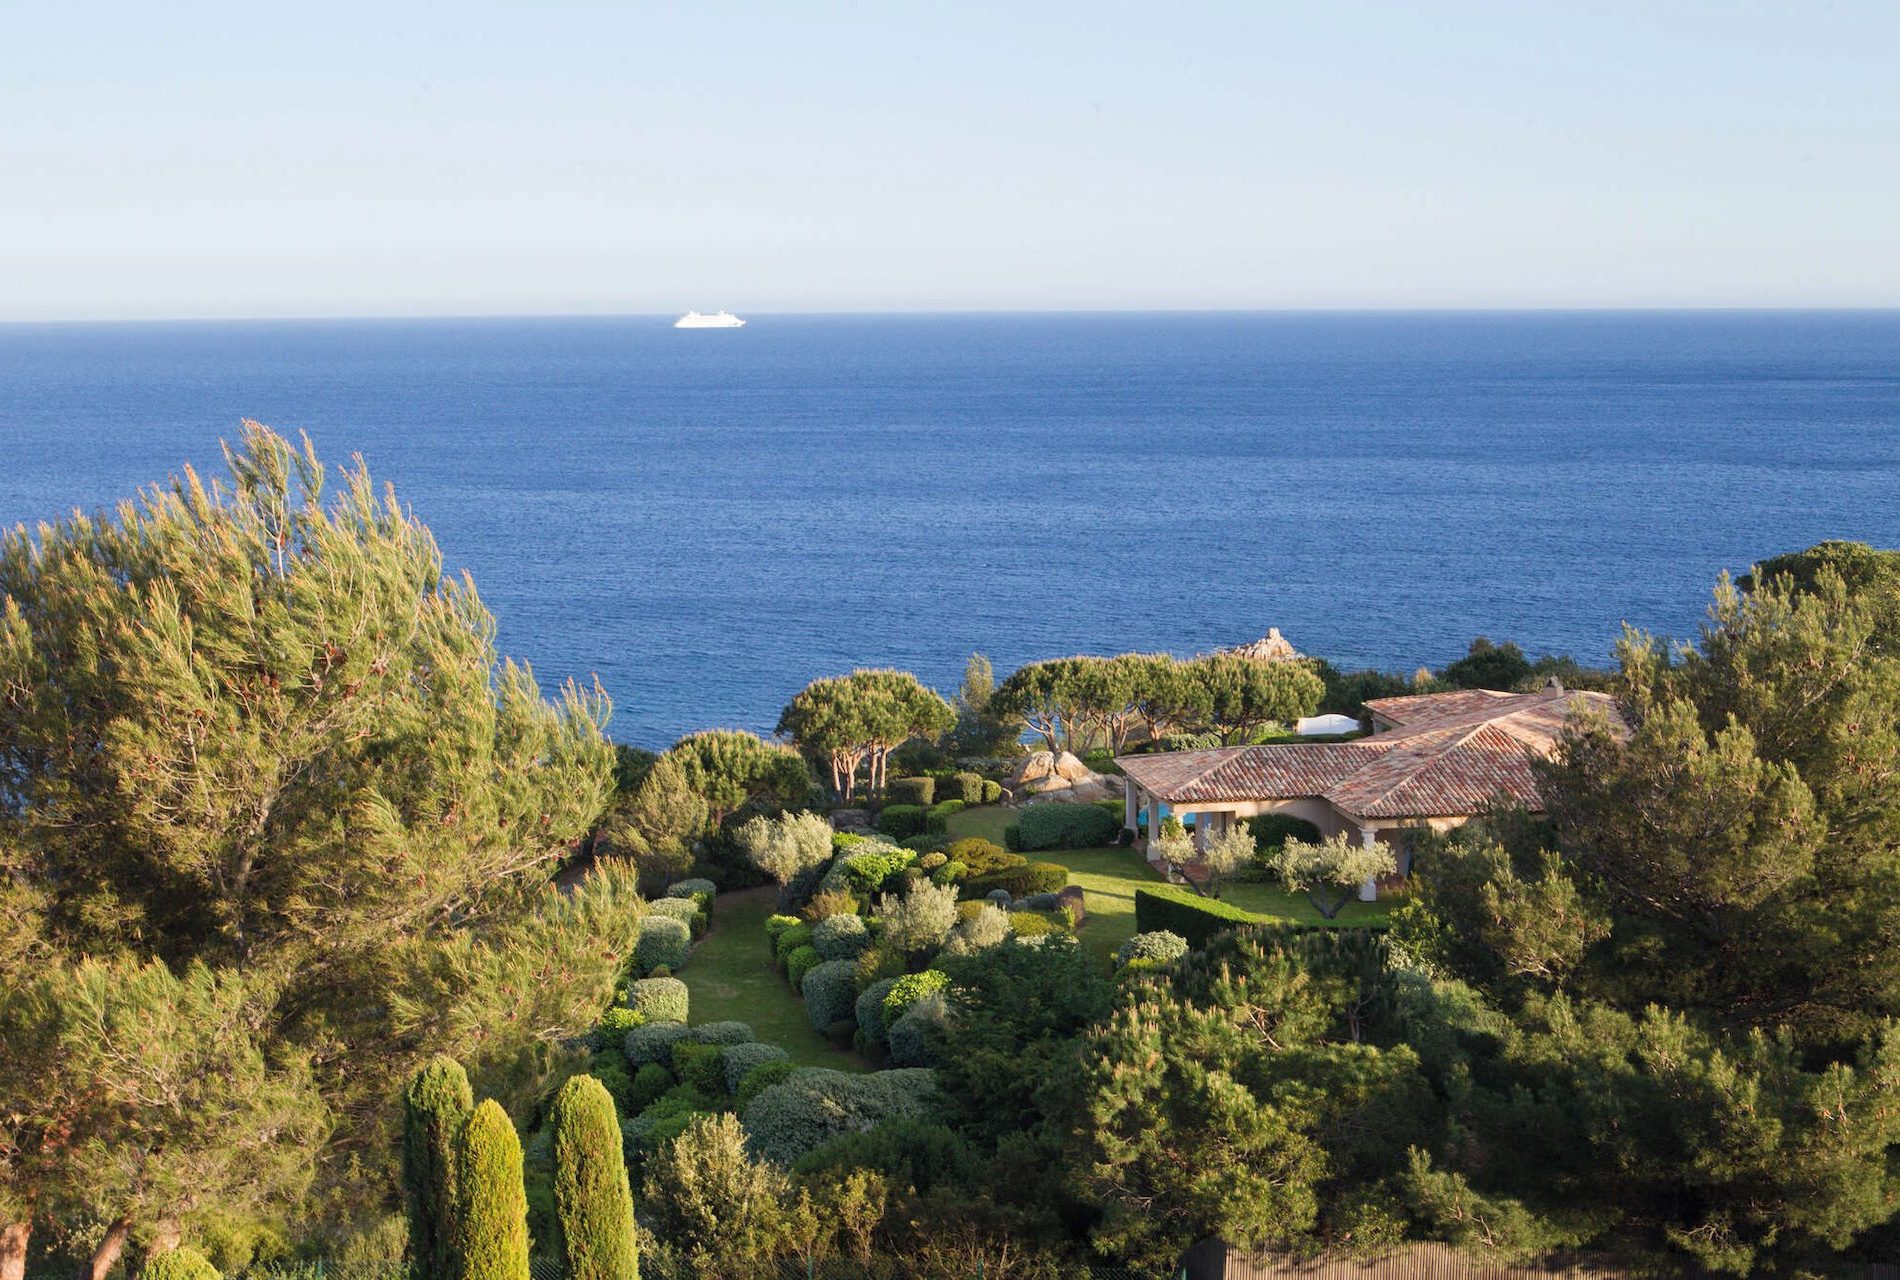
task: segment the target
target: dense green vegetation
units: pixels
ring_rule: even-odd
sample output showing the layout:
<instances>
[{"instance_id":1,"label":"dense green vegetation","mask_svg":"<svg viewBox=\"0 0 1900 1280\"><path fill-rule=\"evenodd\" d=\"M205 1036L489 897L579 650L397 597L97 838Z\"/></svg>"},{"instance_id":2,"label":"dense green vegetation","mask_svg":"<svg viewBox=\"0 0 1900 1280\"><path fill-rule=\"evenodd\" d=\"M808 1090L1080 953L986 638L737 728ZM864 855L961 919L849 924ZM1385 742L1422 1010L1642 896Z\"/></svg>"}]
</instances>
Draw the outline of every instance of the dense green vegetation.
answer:
<instances>
[{"instance_id":1,"label":"dense green vegetation","mask_svg":"<svg viewBox=\"0 0 1900 1280\"><path fill-rule=\"evenodd\" d=\"M660 754L609 746L599 690L544 699L526 669L501 660L471 583L445 581L428 531L355 469L333 494L312 451L251 427L217 486L189 474L116 513L7 534L0 555L0 1280L57 1272L181 1280L280 1276L316 1259L368 1280L526 1280L531 1263L580 1280L761 1275L787 1259L847 1258L866 1275L1053 1276L1095 1260L1161 1269L1210 1234L1253 1249L1371 1253L1420 1238L1514 1259L1572 1250L1725 1274L1826 1274L1853 1260L1900 1257L1900 948L1900 556L1835 542L1768 562L1739 585L1724 581L1693 645L1625 635L1613 674L1482 640L1437 673L1339 672L1321 661L1143 655L1034 662L999 682L978 658L952 701L897 671L816 680L783 713L790 745L727 729L689 735ZM1448 835L1419 837L1406 891L1371 905L1351 893L1389 855L1267 818L1220 835L1206 892L1174 885L1124 844L1113 806L996 803L1024 733L1078 749L1263 740L1294 715L1429 689L1533 687L1550 677L1612 691L1622 720L1578 720L1538 772L1540 811L1497 809ZM1189 862L1184 834L1164 827L1155 844Z\"/></svg>"}]
</instances>

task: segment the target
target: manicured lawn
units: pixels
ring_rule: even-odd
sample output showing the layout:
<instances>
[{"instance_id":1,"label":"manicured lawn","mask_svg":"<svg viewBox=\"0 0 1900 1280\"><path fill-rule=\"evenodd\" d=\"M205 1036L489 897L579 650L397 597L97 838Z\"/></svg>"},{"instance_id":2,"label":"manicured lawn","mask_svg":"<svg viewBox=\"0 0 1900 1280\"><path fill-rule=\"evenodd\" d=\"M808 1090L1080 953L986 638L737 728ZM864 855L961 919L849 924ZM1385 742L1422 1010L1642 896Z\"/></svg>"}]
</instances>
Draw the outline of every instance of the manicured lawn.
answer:
<instances>
[{"instance_id":1,"label":"manicured lawn","mask_svg":"<svg viewBox=\"0 0 1900 1280\"><path fill-rule=\"evenodd\" d=\"M804 1005L770 963L763 924L776 907L777 889L766 887L719 895L715 903L714 922L678 975L690 989L690 1024L729 1020L750 1023L760 1041L781 1045L799 1065L828 1067L849 1071L866 1071L866 1064L854 1053L836 1048L809 1024Z\"/></svg>"},{"instance_id":2,"label":"manicured lawn","mask_svg":"<svg viewBox=\"0 0 1900 1280\"><path fill-rule=\"evenodd\" d=\"M1143 884L1164 884L1164 878L1132 847L1042 851L1030 855L1034 860L1058 863L1070 869L1070 881L1084 889L1087 918L1078 936L1091 953L1107 958L1135 932L1134 891ZM1269 920L1323 923L1324 917L1303 895L1294 895L1270 884L1233 884L1222 887L1222 900ZM947 823L952 835L976 836L1002 844L1004 828L1016 819L1016 812L999 806L984 806L951 815ZM1361 924L1383 919L1392 903L1362 904L1354 901L1341 911L1337 924Z\"/></svg>"}]
</instances>

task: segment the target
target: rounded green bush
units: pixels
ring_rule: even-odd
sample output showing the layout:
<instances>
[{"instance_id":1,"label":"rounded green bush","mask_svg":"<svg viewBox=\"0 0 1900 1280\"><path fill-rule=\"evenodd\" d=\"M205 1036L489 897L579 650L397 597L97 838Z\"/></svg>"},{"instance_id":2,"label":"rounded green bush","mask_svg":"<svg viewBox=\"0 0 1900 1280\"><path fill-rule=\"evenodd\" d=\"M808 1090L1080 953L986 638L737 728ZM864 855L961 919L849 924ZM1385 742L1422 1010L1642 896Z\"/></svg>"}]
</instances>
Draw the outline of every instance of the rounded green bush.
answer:
<instances>
[{"instance_id":1,"label":"rounded green bush","mask_svg":"<svg viewBox=\"0 0 1900 1280\"><path fill-rule=\"evenodd\" d=\"M672 1059L673 1067L682 1084L688 1085L709 1096L721 1094L725 1089L722 1046L687 1040L674 1046Z\"/></svg>"},{"instance_id":2,"label":"rounded green bush","mask_svg":"<svg viewBox=\"0 0 1900 1280\"><path fill-rule=\"evenodd\" d=\"M809 946L812 941L812 926L803 922L798 922L780 931L774 943L774 954L782 967L788 963L790 955L800 947Z\"/></svg>"},{"instance_id":3,"label":"rounded green bush","mask_svg":"<svg viewBox=\"0 0 1900 1280\"><path fill-rule=\"evenodd\" d=\"M140 1280L222 1280L221 1274L203 1254L193 1247L182 1245L161 1253L148 1257L140 1271Z\"/></svg>"},{"instance_id":4,"label":"rounded green bush","mask_svg":"<svg viewBox=\"0 0 1900 1280\"><path fill-rule=\"evenodd\" d=\"M869 945L871 936L864 920L856 914L837 914L822 919L812 926L812 945L822 959L827 961L851 959Z\"/></svg>"},{"instance_id":5,"label":"rounded green bush","mask_svg":"<svg viewBox=\"0 0 1900 1280\"><path fill-rule=\"evenodd\" d=\"M682 980L668 976L639 979L628 985L625 1001L628 1008L640 1014L649 1022L687 1022L689 1010L689 990Z\"/></svg>"},{"instance_id":6,"label":"rounded green bush","mask_svg":"<svg viewBox=\"0 0 1900 1280\"><path fill-rule=\"evenodd\" d=\"M628 1097L628 1110L635 1115L645 1110L677 1084L677 1080L667 1067L656 1061L649 1061L634 1071L632 1087Z\"/></svg>"},{"instance_id":7,"label":"rounded green bush","mask_svg":"<svg viewBox=\"0 0 1900 1280\"><path fill-rule=\"evenodd\" d=\"M984 779L982 785L981 804L995 804L1001 800L1003 787L999 781L988 779Z\"/></svg>"},{"instance_id":8,"label":"rounded green bush","mask_svg":"<svg viewBox=\"0 0 1900 1280\"><path fill-rule=\"evenodd\" d=\"M927 811L925 805L913 804L888 804L879 814L877 821L879 830L894 839L902 839L926 833Z\"/></svg>"},{"instance_id":9,"label":"rounded green bush","mask_svg":"<svg viewBox=\"0 0 1900 1280\"><path fill-rule=\"evenodd\" d=\"M767 918L764 926L768 938L775 944L780 936L787 930L802 923L797 917L779 914L773 914Z\"/></svg>"},{"instance_id":10,"label":"rounded green bush","mask_svg":"<svg viewBox=\"0 0 1900 1280\"><path fill-rule=\"evenodd\" d=\"M890 1027L914 1005L929 996L943 991L948 985L948 976L939 970L926 970L919 973L906 975L896 980L883 1001L883 1018L886 1028Z\"/></svg>"},{"instance_id":11,"label":"rounded green bush","mask_svg":"<svg viewBox=\"0 0 1900 1280\"><path fill-rule=\"evenodd\" d=\"M693 898L660 898L649 903L647 909L649 917L660 916L677 920L691 927L696 917L702 913Z\"/></svg>"},{"instance_id":12,"label":"rounded green bush","mask_svg":"<svg viewBox=\"0 0 1900 1280\"><path fill-rule=\"evenodd\" d=\"M978 773L962 771L939 783L937 797L939 801L953 799L961 801L966 807L984 803L984 779Z\"/></svg>"},{"instance_id":13,"label":"rounded green bush","mask_svg":"<svg viewBox=\"0 0 1900 1280\"><path fill-rule=\"evenodd\" d=\"M817 952L809 943L795 948L786 959L786 971L788 979L794 987L802 991L804 979L812 968L816 967L821 961Z\"/></svg>"},{"instance_id":14,"label":"rounded green bush","mask_svg":"<svg viewBox=\"0 0 1900 1280\"><path fill-rule=\"evenodd\" d=\"M1165 929L1136 934L1118 947L1115 956L1118 964L1124 965L1136 960L1142 960L1168 963L1187 954L1190 948L1186 938Z\"/></svg>"},{"instance_id":15,"label":"rounded green bush","mask_svg":"<svg viewBox=\"0 0 1900 1280\"><path fill-rule=\"evenodd\" d=\"M935 800L936 779L928 777L913 776L894 779L886 783L885 794L889 806L904 806L929 807Z\"/></svg>"},{"instance_id":16,"label":"rounded green bush","mask_svg":"<svg viewBox=\"0 0 1900 1280\"><path fill-rule=\"evenodd\" d=\"M666 916L649 914L641 919L639 936L635 949L634 965L637 972L645 975L661 965L676 970L685 963L691 944L691 931L687 923Z\"/></svg>"},{"instance_id":17,"label":"rounded green bush","mask_svg":"<svg viewBox=\"0 0 1900 1280\"><path fill-rule=\"evenodd\" d=\"M684 898L689 899L703 896L709 899L717 896L717 886L710 880L696 877L679 880L666 887L666 897L675 899Z\"/></svg>"},{"instance_id":18,"label":"rounded green bush","mask_svg":"<svg viewBox=\"0 0 1900 1280\"><path fill-rule=\"evenodd\" d=\"M832 960L817 964L806 972L799 986L806 1004L808 1019L815 1029L825 1032L835 1021L852 1018L856 999L855 964L850 960Z\"/></svg>"},{"instance_id":19,"label":"rounded green bush","mask_svg":"<svg viewBox=\"0 0 1900 1280\"><path fill-rule=\"evenodd\" d=\"M782 1082L799 1069L788 1058L763 1062L745 1073L735 1094L738 1105L742 1108L748 1104L760 1093Z\"/></svg>"},{"instance_id":20,"label":"rounded green bush","mask_svg":"<svg viewBox=\"0 0 1900 1280\"><path fill-rule=\"evenodd\" d=\"M938 850L925 853L920 857L918 865L920 869L927 873L932 872L946 864L949 860L945 852Z\"/></svg>"},{"instance_id":21,"label":"rounded green bush","mask_svg":"<svg viewBox=\"0 0 1900 1280\"><path fill-rule=\"evenodd\" d=\"M785 1049L777 1045L753 1042L732 1045L724 1049L722 1062L726 1091L737 1095L743 1083L754 1069L768 1063L789 1062L789 1055Z\"/></svg>"},{"instance_id":22,"label":"rounded green bush","mask_svg":"<svg viewBox=\"0 0 1900 1280\"><path fill-rule=\"evenodd\" d=\"M669 1061L675 1045L689 1038L688 1028L681 1022L655 1022L633 1029L627 1033L624 1043L625 1054L631 1066L638 1068L650 1063L665 1063Z\"/></svg>"}]
</instances>

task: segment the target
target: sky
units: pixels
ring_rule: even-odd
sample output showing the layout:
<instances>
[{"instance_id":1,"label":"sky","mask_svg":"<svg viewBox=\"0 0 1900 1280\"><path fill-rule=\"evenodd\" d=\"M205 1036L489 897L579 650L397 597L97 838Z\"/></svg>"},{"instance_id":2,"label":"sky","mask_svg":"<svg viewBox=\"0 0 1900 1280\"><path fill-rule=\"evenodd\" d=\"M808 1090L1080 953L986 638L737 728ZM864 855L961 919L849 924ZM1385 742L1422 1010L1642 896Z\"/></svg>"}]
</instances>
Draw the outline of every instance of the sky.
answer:
<instances>
[{"instance_id":1,"label":"sky","mask_svg":"<svg viewBox=\"0 0 1900 1280\"><path fill-rule=\"evenodd\" d=\"M492 314L939 310L1900 306L1900 4L1803 2L1187 3L684 2L381 4L70 3L8 5L0 48L0 320Z\"/></svg>"}]
</instances>

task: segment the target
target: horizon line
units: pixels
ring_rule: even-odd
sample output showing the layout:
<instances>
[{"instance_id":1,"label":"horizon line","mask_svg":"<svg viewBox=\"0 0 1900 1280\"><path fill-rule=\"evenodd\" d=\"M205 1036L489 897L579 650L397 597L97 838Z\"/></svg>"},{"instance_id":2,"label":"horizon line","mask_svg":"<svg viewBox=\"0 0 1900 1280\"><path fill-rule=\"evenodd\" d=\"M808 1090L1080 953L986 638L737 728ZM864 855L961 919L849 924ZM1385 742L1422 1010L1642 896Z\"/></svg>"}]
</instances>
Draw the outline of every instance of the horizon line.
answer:
<instances>
[{"instance_id":1,"label":"horizon line","mask_svg":"<svg viewBox=\"0 0 1900 1280\"><path fill-rule=\"evenodd\" d=\"M1711 315L1886 314L1900 312L1900 301L1891 304L1418 306L1160 307L1005 307L786 309L743 309L746 316L788 318L889 317L893 318L1077 316L1211 316L1642 315L1707 314ZM0 327L266 323L270 324L459 321L600 320L660 320L677 318L681 311L530 311L405 311L382 313L242 314L10 318L0 317Z\"/></svg>"}]
</instances>

